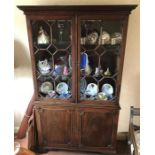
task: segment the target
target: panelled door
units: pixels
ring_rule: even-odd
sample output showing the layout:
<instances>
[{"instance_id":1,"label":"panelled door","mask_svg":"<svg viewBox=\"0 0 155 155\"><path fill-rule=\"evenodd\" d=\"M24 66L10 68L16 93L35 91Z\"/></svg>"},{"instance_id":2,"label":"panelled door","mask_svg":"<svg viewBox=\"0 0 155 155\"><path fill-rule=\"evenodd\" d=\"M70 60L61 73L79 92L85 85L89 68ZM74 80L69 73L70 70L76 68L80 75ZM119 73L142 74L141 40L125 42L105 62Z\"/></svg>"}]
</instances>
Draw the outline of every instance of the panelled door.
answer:
<instances>
[{"instance_id":1,"label":"panelled door","mask_svg":"<svg viewBox=\"0 0 155 155\"><path fill-rule=\"evenodd\" d=\"M114 147L115 143L117 125L118 117L118 113L117 109L116 111L100 109L95 109L91 108L93 109L85 109L87 110L80 109L78 114L79 122L78 120L79 128L79 132L80 136L79 143L79 147L92 148L110 148Z\"/></svg>"},{"instance_id":2,"label":"panelled door","mask_svg":"<svg viewBox=\"0 0 155 155\"><path fill-rule=\"evenodd\" d=\"M62 108L51 108L48 107L44 108L36 108L34 114L36 119L36 123L38 135L38 143L39 147L56 147L54 146L61 147L65 147L71 145L72 138L70 137L72 136L71 125L72 120L71 119L71 110Z\"/></svg>"}]
</instances>

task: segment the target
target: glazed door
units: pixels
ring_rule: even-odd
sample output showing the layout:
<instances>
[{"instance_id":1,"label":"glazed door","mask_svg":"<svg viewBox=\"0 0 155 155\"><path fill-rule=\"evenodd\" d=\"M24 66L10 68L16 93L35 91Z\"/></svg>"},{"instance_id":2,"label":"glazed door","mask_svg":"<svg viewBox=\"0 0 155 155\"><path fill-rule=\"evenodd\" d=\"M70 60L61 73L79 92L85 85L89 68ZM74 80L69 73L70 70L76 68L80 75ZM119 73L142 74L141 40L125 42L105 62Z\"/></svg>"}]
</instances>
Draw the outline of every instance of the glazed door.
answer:
<instances>
[{"instance_id":1,"label":"glazed door","mask_svg":"<svg viewBox=\"0 0 155 155\"><path fill-rule=\"evenodd\" d=\"M76 73L75 64L75 36L74 17L69 15L62 15L57 16L53 14L53 16L31 16L27 18L28 30L30 45L32 62L34 81L36 98L39 100L62 100L60 101L66 100L75 101L75 87L73 83L75 83L75 77Z\"/></svg>"},{"instance_id":2,"label":"glazed door","mask_svg":"<svg viewBox=\"0 0 155 155\"><path fill-rule=\"evenodd\" d=\"M103 15L92 15L84 15L79 16L78 21L78 36L80 36L78 39L78 63L79 61L78 76L79 81L78 90L78 96L79 102L84 103L99 103L107 103L113 105L115 105L110 103L118 103L119 97L120 84L122 69L122 64L124 53L124 45L126 36L125 32L126 28L126 23L127 19L125 16Z\"/></svg>"},{"instance_id":3,"label":"glazed door","mask_svg":"<svg viewBox=\"0 0 155 155\"><path fill-rule=\"evenodd\" d=\"M80 147L97 149L108 148L113 148L115 145L116 136L117 126L118 112L116 112L109 110L98 109L84 110L81 109L79 113L79 118L80 138L79 145Z\"/></svg>"},{"instance_id":4,"label":"glazed door","mask_svg":"<svg viewBox=\"0 0 155 155\"><path fill-rule=\"evenodd\" d=\"M70 146L72 142L72 136L71 138L72 133L71 128L71 111L66 109L60 108L40 108L42 109L36 108L35 111L35 116L37 129L38 137L38 146L42 148L47 147L63 147Z\"/></svg>"}]
</instances>

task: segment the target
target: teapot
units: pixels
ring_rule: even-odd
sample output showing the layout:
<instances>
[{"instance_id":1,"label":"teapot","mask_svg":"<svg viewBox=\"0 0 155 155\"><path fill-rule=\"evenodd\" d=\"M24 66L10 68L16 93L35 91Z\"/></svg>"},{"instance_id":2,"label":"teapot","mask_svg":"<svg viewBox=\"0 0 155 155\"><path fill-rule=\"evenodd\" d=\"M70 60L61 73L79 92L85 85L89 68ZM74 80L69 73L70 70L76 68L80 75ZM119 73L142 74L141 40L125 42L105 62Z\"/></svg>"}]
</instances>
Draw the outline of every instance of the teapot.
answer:
<instances>
[{"instance_id":1,"label":"teapot","mask_svg":"<svg viewBox=\"0 0 155 155\"><path fill-rule=\"evenodd\" d=\"M38 68L41 74L45 75L49 73L51 68L51 67L47 59L41 61L40 59L38 62Z\"/></svg>"}]
</instances>

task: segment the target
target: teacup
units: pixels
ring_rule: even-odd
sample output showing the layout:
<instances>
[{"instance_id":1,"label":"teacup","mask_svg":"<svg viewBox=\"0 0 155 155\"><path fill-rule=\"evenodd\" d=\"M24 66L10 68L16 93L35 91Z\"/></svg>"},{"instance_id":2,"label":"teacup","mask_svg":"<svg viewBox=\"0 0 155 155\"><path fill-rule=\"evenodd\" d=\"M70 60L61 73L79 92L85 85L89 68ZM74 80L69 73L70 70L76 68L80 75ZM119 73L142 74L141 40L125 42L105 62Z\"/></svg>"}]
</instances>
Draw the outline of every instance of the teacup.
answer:
<instances>
[{"instance_id":1,"label":"teacup","mask_svg":"<svg viewBox=\"0 0 155 155\"><path fill-rule=\"evenodd\" d=\"M98 92L97 98L100 100L108 100L108 98L105 93L101 92L99 94Z\"/></svg>"}]
</instances>

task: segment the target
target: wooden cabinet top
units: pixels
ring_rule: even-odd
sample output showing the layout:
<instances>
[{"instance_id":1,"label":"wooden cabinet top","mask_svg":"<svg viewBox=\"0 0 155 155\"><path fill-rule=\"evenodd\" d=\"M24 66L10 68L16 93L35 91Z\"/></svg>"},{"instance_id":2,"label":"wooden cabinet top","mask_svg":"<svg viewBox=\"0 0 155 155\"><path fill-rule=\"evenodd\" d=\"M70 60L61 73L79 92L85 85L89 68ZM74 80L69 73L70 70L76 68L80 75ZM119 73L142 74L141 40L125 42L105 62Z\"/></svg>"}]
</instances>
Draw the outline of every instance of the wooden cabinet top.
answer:
<instances>
[{"instance_id":1,"label":"wooden cabinet top","mask_svg":"<svg viewBox=\"0 0 155 155\"><path fill-rule=\"evenodd\" d=\"M75 11L73 12L78 11L94 11L111 12L126 12L131 13L129 12L137 7L137 5L24 5L22 6L17 6L17 7L25 12L25 14L39 11L47 12L52 11Z\"/></svg>"}]
</instances>

